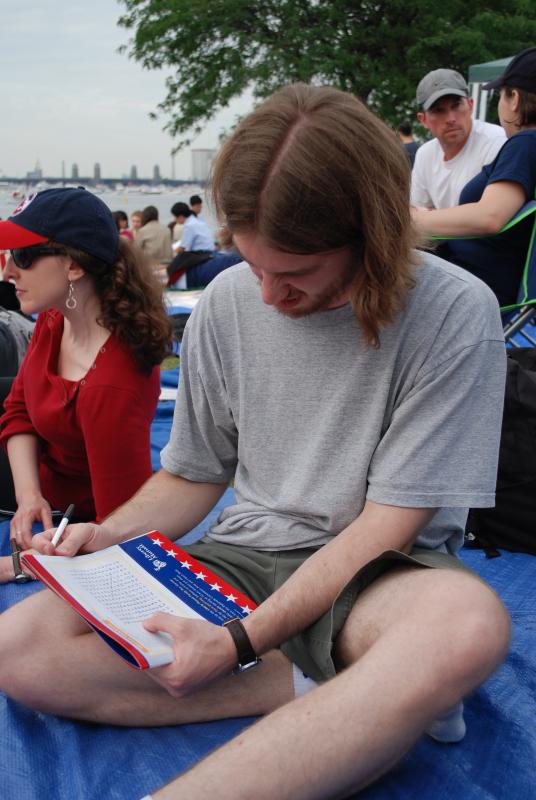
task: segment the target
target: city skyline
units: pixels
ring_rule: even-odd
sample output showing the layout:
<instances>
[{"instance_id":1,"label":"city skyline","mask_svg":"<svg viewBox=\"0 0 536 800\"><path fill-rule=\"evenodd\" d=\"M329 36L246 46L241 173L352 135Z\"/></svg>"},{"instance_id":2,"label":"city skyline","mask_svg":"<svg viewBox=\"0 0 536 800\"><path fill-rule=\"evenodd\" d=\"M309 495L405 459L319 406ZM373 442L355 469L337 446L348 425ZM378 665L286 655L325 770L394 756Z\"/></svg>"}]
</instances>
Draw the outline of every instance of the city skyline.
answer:
<instances>
[{"instance_id":1,"label":"city skyline","mask_svg":"<svg viewBox=\"0 0 536 800\"><path fill-rule=\"evenodd\" d=\"M91 177L95 161L100 163L103 177L128 175L132 165L136 165L140 176L150 180L158 164L162 178L193 179L190 149L217 149L220 135L234 125L238 115L245 113L252 107L251 96L242 99L223 111L182 151L172 157L175 142L162 130L166 118L150 119L149 115L165 97L165 72L149 71L116 50L129 42L129 32L117 26L117 20L125 8L116 0L95 0L90 6L83 0L72 0L69 4L56 0L43 4L35 0L26 0L23 4L5 7L0 32L0 91L3 99L2 130L2 147L0 151L0 180L6 176L24 178L38 163L44 175L60 176L63 161L68 174L73 163L78 165L80 175Z\"/></svg>"},{"instance_id":2,"label":"city skyline","mask_svg":"<svg viewBox=\"0 0 536 800\"><path fill-rule=\"evenodd\" d=\"M2 179L11 178L19 180L39 181L48 179L75 180L90 179L96 182L103 180L119 179L136 181L141 180L156 183L163 180L190 180L203 182L207 180L210 165L217 151L215 148L195 148L189 151L192 166L188 177L175 176L175 174L167 175L163 172L159 164L153 164L150 170L150 174L145 175L140 172L137 164L132 164L127 172L119 174L112 173L108 174L102 169L101 162L95 161L91 170L86 173L82 172L77 161L73 162L70 166L62 159L60 172L46 174L38 159L32 169L28 169L24 175L18 175L5 173Z\"/></svg>"}]
</instances>

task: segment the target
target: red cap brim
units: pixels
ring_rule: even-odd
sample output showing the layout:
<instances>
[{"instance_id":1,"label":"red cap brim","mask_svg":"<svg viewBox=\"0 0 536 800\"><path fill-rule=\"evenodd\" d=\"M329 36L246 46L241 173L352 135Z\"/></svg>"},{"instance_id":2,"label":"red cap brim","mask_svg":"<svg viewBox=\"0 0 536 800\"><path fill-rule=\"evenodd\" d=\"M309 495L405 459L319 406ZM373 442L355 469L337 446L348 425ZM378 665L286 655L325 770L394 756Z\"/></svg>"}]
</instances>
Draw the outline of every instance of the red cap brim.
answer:
<instances>
[{"instance_id":1,"label":"red cap brim","mask_svg":"<svg viewBox=\"0 0 536 800\"><path fill-rule=\"evenodd\" d=\"M7 250L30 246L48 241L48 238L35 233L20 226L9 220L0 221L0 249Z\"/></svg>"}]
</instances>

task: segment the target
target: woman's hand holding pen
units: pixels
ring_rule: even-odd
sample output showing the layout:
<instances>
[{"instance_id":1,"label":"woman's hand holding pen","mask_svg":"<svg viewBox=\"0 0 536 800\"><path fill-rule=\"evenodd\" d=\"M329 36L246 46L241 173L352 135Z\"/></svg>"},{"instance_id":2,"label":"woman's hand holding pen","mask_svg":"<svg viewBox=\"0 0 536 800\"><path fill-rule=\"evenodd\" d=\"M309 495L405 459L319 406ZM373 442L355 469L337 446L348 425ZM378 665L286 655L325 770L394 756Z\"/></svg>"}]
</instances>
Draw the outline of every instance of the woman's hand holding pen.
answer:
<instances>
[{"instance_id":1,"label":"woman's hand holding pen","mask_svg":"<svg viewBox=\"0 0 536 800\"><path fill-rule=\"evenodd\" d=\"M117 537L106 526L93 523L78 523L68 525L63 532L61 540L55 548L52 544L57 528L50 528L33 537L32 546L42 554L47 555L57 555L71 557L79 553L86 553L98 551L117 543Z\"/></svg>"}]
</instances>

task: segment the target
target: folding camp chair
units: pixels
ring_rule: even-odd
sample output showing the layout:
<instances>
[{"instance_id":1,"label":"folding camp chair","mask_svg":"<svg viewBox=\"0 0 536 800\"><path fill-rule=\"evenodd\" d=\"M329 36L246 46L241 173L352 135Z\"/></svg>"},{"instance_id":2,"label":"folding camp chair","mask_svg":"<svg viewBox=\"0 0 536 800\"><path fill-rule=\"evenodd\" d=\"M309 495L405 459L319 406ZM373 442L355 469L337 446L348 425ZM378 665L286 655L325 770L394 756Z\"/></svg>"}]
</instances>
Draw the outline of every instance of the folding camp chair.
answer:
<instances>
[{"instance_id":1,"label":"folding camp chair","mask_svg":"<svg viewBox=\"0 0 536 800\"><path fill-rule=\"evenodd\" d=\"M517 300L515 304L500 308L504 323L504 334L507 345L516 347L523 346L536 346L536 199L526 203L520 210L503 228L501 232L507 230L533 213L533 224L522 277ZM519 340L515 339L517 333Z\"/></svg>"},{"instance_id":2,"label":"folding camp chair","mask_svg":"<svg viewBox=\"0 0 536 800\"><path fill-rule=\"evenodd\" d=\"M516 303L501 307L501 313L503 320L505 341L508 346L536 346L536 204L536 198L527 202L501 229L497 235L506 231L533 214L533 224L517 299ZM482 238L478 236L465 237L441 236L433 236L433 240L443 240L469 238Z\"/></svg>"}]
</instances>

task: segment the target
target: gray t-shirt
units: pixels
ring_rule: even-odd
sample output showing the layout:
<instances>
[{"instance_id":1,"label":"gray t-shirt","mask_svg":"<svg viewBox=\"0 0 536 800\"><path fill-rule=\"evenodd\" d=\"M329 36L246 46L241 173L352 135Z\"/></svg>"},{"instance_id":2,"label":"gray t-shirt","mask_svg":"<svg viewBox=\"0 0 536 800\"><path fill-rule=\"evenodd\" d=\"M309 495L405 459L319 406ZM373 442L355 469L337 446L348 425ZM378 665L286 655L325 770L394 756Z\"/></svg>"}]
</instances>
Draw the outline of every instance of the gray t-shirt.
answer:
<instances>
[{"instance_id":1,"label":"gray t-shirt","mask_svg":"<svg viewBox=\"0 0 536 800\"><path fill-rule=\"evenodd\" d=\"M379 349L365 345L350 305L298 319L284 316L262 302L257 281L245 263L224 272L206 289L187 326L181 352L181 378L171 437L161 456L164 469L193 481L226 482L234 478L236 503L223 511L208 533L210 539L267 550L289 549L324 544L361 514L366 497L378 503L410 507L441 508L416 542L420 545L455 552L461 544L468 506L493 506L505 376L505 351L497 302L489 289L474 276L429 254L416 270L417 286L411 290L404 310L381 333Z\"/></svg>"}]
</instances>

